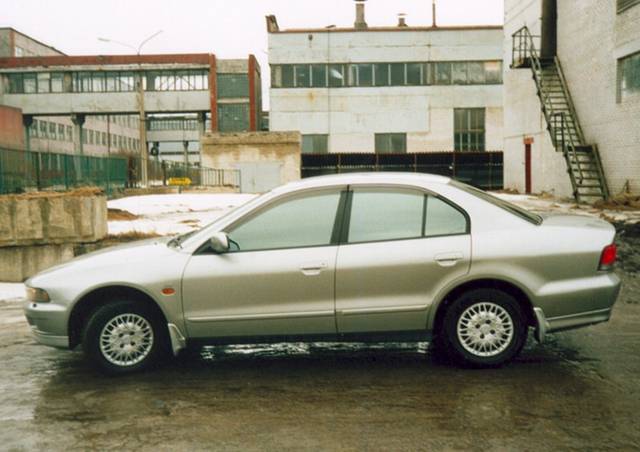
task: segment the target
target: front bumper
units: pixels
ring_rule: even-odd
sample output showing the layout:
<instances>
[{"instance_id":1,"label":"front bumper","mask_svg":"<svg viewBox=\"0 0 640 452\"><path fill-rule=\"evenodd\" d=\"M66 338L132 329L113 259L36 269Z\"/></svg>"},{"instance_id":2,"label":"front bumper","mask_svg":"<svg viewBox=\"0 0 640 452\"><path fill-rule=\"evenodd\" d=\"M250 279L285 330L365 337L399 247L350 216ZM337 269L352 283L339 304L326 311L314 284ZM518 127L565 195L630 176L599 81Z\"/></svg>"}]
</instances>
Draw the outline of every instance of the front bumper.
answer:
<instances>
[{"instance_id":1,"label":"front bumper","mask_svg":"<svg viewBox=\"0 0 640 452\"><path fill-rule=\"evenodd\" d=\"M39 343L45 345L58 348L69 348L69 336L57 336L45 333L40 331L36 328L32 326L31 329L34 336Z\"/></svg>"},{"instance_id":2,"label":"front bumper","mask_svg":"<svg viewBox=\"0 0 640 452\"><path fill-rule=\"evenodd\" d=\"M50 346L60 348L69 348L69 338L67 334L67 312L66 307L53 302L41 303L27 302L24 306L24 313L34 336L39 343Z\"/></svg>"}]
</instances>

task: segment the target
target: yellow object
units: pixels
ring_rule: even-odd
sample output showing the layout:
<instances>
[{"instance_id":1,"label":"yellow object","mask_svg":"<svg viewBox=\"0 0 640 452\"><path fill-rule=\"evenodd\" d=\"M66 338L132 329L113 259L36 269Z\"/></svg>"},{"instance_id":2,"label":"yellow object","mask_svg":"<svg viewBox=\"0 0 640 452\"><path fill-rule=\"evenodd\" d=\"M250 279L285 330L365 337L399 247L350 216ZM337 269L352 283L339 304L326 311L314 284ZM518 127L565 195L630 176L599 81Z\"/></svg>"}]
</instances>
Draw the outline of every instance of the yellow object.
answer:
<instances>
[{"instance_id":1,"label":"yellow object","mask_svg":"<svg viewBox=\"0 0 640 452\"><path fill-rule=\"evenodd\" d=\"M182 186L191 185L191 179L187 177L172 177L168 179L168 185L173 186Z\"/></svg>"}]
</instances>

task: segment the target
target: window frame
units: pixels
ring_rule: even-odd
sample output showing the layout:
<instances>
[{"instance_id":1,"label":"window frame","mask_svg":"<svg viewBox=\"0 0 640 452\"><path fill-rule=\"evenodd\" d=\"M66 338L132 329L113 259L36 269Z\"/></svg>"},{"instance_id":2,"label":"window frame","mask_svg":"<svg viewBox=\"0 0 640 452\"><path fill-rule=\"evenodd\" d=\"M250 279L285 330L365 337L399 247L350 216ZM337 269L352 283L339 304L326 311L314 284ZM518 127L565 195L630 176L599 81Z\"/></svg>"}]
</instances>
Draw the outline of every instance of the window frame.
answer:
<instances>
[{"instance_id":1,"label":"window frame","mask_svg":"<svg viewBox=\"0 0 640 452\"><path fill-rule=\"evenodd\" d=\"M390 184L359 184L357 185L349 185L348 189L344 215L341 228L339 232L338 246L354 245L358 245L370 243L377 243L416 240L458 236L467 235L471 235L471 219L467 212L461 207L452 201L432 191L422 187L410 185ZM423 195L422 217L422 231L421 235L417 237L375 240L355 242L349 242L348 237L351 218L351 211L354 189L364 189L362 188L397 190L411 190L419 192ZM437 198L450 206L462 214L466 222L466 228L465 232L451 234L425 235L427 202L429 197Z\"/></svg>"},{"instance_id":2,"label":"window frame","mask_svg":"<svg viewBox=\"0 0 640 452\"><path fill-rule=\"evenodd\" d=\"M256 250L230 250L222 254L229 254L273 251L295 249L301 249L327 247L339 245L340 232L344 222L344 216L346 209L346 201L348 193L348 186L344 185L336 185L338 186L316 187L307 189L281 195L268 201L229 224L225 226L221 231L230 236L230 231L239 226L251 220L262 213L283 203L302 197L314 196L314 194L331 193L335 193L339 196L329 243L318 245L291 246L287 247L268 248ZM199 246L193 254L219 254L212 250L208 240Z\"/></svg>"},{"instance_id":3,"label":"window frame","mask_svg":"<svg viewBox=\"0 0 640 452\"><path fill-rule=\"evenodd\" d=\"M616 103L618 104L623 103L629 99L640 95L640 89L636 90L631 88L623 88L623 82L624 84L626 66L630 64L630 60L638 58L640 61L640 50L621 57L617 59L616 70L617 68L616 85Z\"/></svg>"}]
</instances>

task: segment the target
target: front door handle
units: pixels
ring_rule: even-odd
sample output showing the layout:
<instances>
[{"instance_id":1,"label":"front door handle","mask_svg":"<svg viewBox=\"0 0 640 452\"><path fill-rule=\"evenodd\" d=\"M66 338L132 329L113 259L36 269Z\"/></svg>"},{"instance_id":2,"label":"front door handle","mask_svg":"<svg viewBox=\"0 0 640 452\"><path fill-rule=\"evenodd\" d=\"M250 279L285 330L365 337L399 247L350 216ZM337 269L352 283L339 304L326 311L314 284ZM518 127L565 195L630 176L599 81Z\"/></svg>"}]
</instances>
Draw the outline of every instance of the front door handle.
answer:
<instances>
[{"instance_id":1,"label":"front door handle","mask_svg":"<svg viewBox=\"0 0 640 452\"><path fill-rule=\"evenodd\" d=\"M460 252L452 252L448 253L442 253L435 255L434 259L440 266L445 267L449 267L454 266L457 262L463 258L463 254Z\"/></svg>"},{"instance_id":2,"label":"front door handle","mask_svg":"<svg viewBox=\"0 0 640 452\"><path fill-rule=\"evenodd\" d=\"M309 276L318 275L323 269L327 267L327 262L310 262L300 265L300 269L303 274Z\"/></svg>"}]
</instances>

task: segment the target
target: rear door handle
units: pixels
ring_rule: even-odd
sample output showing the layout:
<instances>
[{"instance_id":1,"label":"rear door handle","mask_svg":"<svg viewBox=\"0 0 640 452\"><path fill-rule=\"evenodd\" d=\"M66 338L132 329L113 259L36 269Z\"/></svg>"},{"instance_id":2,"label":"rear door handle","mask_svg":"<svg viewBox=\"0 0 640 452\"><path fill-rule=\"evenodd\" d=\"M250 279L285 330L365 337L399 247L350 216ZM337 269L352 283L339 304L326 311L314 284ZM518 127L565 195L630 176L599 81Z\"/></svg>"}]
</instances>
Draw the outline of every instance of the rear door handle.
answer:
<instances>
[{"instance_id":1,"label":"rear door handle","mask_svg":"<svg viewBox=\"0 0 640 452\"><path fill-rule=\"evenodd\" d=\"M300 269L303 274L309 276L318 275L323 269L327 267L327 262L311 262L300 265Z\"/></svg>"},{"instance_id":2,"label":"rear door handle","mask_svg":"<svg viewBox=\"0 0 640 452\"><path fill-rule=\"evenodd\" d=\"M442 253L434 255L434 259L440 266L447 267L454 266L457 262L463 258L463 254L460 252L450 252L448 253Z\"/></svg>"}]
</instances>

